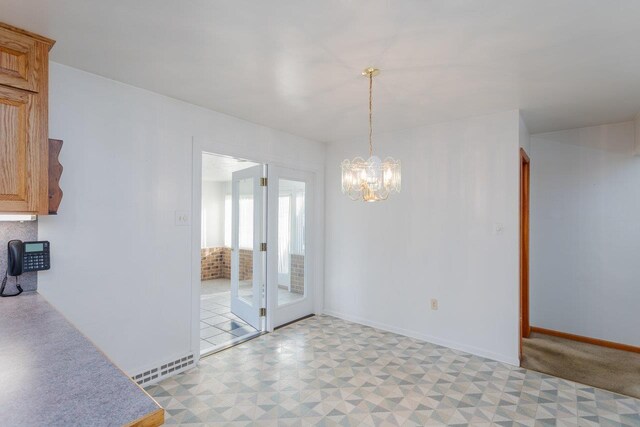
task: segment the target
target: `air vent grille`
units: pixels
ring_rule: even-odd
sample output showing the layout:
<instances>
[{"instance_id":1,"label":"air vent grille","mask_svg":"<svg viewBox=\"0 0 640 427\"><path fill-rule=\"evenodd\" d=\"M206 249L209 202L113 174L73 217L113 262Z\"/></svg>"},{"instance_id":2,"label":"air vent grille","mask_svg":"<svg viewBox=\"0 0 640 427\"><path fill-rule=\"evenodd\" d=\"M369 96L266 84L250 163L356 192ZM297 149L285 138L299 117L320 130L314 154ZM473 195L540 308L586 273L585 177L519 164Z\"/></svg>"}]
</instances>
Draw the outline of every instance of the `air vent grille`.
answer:
<instances>
[{"instance_id":1,"label":"air vent grille","mask_svg":"<svg viewBox=\"0 0 640 427\"><path fill-rule=\"evenodd\" d=\"M194 365L194 359L193 354L190 354L181 358L165 363L160 366L152 368L141 373L135 375L130 378L138 384L144 386L150 385L157 382L166 377L174 375L185 370Z\"/></svg>"}]
</instances>

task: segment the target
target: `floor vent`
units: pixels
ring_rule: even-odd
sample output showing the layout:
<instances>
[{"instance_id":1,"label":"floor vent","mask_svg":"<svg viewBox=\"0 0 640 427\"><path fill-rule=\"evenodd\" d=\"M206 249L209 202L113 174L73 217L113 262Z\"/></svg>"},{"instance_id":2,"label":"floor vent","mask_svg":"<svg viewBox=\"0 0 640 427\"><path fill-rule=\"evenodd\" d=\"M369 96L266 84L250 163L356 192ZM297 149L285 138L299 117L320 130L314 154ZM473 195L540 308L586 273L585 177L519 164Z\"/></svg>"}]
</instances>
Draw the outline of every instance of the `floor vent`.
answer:
<instances>
[{"instance_id":1,"label":"floor vent","mask_svg":"<svg viewBox=\"0 0 640 427\"><path fill-rule=\"evenodd\" d=\"M194 361L193 354L190 354L179 359L166 363L143 372L131 377L133 381L140 385L145 386L155 383L166 377L173 375L186 369L194 365Z\"/></svg>"}]
</instances>

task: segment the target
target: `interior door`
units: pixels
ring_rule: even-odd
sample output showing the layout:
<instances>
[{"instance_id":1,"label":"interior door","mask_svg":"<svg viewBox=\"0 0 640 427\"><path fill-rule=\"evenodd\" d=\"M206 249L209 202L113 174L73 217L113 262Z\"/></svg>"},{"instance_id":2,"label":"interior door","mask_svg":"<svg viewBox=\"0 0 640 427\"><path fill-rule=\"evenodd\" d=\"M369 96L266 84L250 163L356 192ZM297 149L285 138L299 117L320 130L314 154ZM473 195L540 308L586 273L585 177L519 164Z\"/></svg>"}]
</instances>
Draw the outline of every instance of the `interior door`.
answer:
<instances>
[{"instance_id":1,"label":"interior door","mask_svg":"<svg viewBox=\"0 0 640 427\"><path fill-rule=\"evenodd\" d=\"M313 233L311 227L313 223L313 174L305 172L269 165L268 206L267 297L268 326L269 330L314 313L312 278L313 276L312 249Z\"/></svg>"},{"instance_id":2,"label":"interior door","mask_svg":"<svg viewBox=\"0 0 640 427\"><path fill-rule=\"evenodd\" d=\"M258 330L263 330L259 308L263 308L264 294L263 289L265 269L263 252L261 246L264 236L264 218L265 214L264 205L265 191L261 183L264 172L264 166L260 165L238 171L232 174L232 242L231 265L231 312Z\"/></svg>"}]
</instances>

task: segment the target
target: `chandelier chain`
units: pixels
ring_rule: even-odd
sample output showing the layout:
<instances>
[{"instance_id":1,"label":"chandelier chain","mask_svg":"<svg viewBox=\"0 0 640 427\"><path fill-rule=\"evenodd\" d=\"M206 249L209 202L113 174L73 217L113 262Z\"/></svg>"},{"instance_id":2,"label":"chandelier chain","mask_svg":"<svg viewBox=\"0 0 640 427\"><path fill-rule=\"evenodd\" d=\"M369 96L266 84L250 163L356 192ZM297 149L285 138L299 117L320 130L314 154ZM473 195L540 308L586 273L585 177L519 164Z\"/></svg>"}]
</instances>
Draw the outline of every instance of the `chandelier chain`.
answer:
<instances>
[{"instance_id":1,"label":"chandelier chain","mask_svg":"<svg viewBox=\"0 0 640 427\"><path fill-rule=\"evenodd\" d=\"M372 137L372 90L373 72L369 72L369 145L370 151L369 149L369 154L370 158L373 154Z\"/></svg>"}]
</instances>

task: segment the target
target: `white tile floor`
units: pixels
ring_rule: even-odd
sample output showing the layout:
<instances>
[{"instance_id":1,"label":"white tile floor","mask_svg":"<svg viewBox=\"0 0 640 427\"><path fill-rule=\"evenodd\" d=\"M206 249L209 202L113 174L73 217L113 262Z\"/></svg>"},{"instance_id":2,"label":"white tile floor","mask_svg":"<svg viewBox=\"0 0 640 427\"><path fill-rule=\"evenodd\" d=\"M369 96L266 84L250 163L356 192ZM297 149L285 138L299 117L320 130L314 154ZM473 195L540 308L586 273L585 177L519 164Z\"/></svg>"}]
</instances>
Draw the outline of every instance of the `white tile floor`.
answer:
<instances>
[{"instance_id":1,"label":"white tile floor","mask_svg":"<svg viewBox=\"0 0 640 427\"><path fill-rule=\"evenodd\" d=\"M201 354L208 353L216 349L244 339L259 332L230 311L230 281L227 279L214 279L216 280L204 281L202 287L200 317L200 346Z\"/></svg>"}]
</instances>

